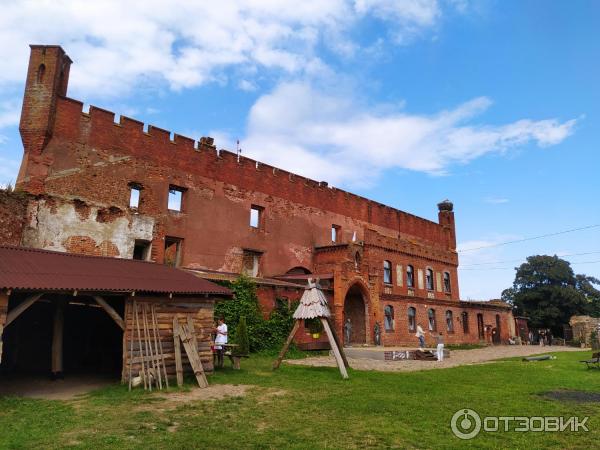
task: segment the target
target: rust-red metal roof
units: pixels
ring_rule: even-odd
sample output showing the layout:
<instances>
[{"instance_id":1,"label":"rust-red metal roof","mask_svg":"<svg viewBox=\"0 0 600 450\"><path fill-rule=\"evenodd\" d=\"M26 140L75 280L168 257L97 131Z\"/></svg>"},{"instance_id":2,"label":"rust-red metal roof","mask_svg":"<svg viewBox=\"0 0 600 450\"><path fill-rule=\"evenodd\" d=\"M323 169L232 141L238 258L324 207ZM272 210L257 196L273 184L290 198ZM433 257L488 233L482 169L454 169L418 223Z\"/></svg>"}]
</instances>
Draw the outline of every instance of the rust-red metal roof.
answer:
<instances>
[{"instance_id":1,"label":"rust-red metal roof","mask_svg":"<svg viewBox=\"0 0 600 450\"><path fill-rule=\"evenodd\" d=\"M51 251L8 246L0 246L0 288L18 290L62 290L129 292L167 293L180 294L207 294L231 296L230 290L181 270L155 263L125 259L80 255Z\"/></svg>"}]
</instances>

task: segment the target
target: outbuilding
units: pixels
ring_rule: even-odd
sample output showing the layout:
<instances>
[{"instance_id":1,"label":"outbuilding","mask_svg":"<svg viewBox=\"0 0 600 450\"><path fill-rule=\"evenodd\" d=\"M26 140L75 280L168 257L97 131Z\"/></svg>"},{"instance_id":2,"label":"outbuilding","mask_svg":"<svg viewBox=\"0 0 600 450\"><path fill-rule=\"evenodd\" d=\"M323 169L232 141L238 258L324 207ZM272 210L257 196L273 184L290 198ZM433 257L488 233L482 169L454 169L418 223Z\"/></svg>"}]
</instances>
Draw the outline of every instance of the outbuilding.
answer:
<instances>
[{"instance_id":1,"label":"outbuilding","mask_svg":"<svg viewBox=\"0 0 600 450\"><path fill-rule=\"evenodd\" d=\"M215 301L231 298L231 290L178 269L148 262L115 258L88 256L11 246L0 246L0 373L49 373L56 377L67 376L72 373L110 373L126 382L130 375L137 376L140 370L140 343L145 337L138 338L133 312L135 304L141 310L152 311L160 345L165 356L166 369L170 376L175 376L173 319L193 325L199 355L205 371L213 371L213 361L210 347Z\"/></svg>"}]
</instances>

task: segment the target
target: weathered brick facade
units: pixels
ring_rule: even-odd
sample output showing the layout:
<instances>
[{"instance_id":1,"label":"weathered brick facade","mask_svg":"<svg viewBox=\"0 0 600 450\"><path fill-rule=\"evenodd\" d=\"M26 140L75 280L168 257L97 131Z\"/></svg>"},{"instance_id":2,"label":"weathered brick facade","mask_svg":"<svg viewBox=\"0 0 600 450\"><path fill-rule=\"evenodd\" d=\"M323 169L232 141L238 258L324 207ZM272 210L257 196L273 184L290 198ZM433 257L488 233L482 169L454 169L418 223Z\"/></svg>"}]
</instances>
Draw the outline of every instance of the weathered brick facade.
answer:
<instances>
[{"instance_id":1,"label":"weathered brick facade","mask_svg":"<svg viewBox=\"0 0 600 450\"><path fill-rule=\"evenodd\" d=\"M60 46L32 46L20 127L24 148L23 162L16 185L19 189L42 197L29 207L27 228L23 234L22 245L66 251L130 258L140 256L143 245L148 249L143 258L159 263L167 262L189 268L228 272L252 271L262 277L275 277L302 272L315 274L330 284L332 308L340 335L345 316L354 317L356 342L373 343L375 323L380 323L383 344L414 343L414 337L407 325L407 308L414 303L418 320L424 322L428 307L437 309L438 330L446 331L444 313L453 312L454 332L449 334L449 342L478 342L476 313L483 313L484 326L496 328L495 315L500 315L500 340L507 341L512 317L507 308L499 305L476 305L460 301L454 217L451 202L441 202L436 223L271 166L223 150L217 151L211 138L191 139L121 116L116 123L114 113L92 106L86 114L81 102L66 97L70 60ZM393 305L394 330L384 331L384 308ZM169 192L181 194L182 202L179 212L168 208ZM463 311L469 312L470 330L465 334L459 320ZM276 293L261 292L262 305L273 304ZM132 187L140 191L139 205L129 207ZM409 288L407 268L413 269L414 285ZM252 207L258 217L253 227L250 221ZM332 225L338 230L332 243Z\"/></svg>"}]
</instances>

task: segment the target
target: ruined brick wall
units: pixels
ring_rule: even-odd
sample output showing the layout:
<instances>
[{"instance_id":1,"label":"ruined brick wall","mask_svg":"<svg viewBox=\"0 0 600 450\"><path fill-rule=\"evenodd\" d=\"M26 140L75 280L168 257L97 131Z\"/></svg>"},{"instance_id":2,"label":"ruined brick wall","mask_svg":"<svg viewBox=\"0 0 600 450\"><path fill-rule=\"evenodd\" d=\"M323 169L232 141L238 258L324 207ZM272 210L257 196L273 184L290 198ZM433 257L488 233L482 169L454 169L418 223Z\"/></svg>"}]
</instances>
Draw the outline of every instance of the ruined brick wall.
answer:
<instances>
[{"instance_id":1,"label":"ruined brick wall","mask_svg":"<svg viewBox=\"0 0 600 450\"><path fill-rule=\"evenodd\" d=\"M0 190L0 245L12 245L17 246L21 244L22 234L27 218L27 207L30 196L21 192L11 192L4 190Z\"/></svg>"},{"instance_id":2,"label":"ruined brick wall","mask_svg":"<svg viewBox=\"0 0 600 450\"><path fill-rule=\"evenodd\" d=\"M145 129L141 122L121 116L116 123L114 113L92 106L87 113L82 112L82 103L63 96L59 90L48 100L46 84L37 87L34 68L39 66L43 51L35 46L32 53L24 102L24 117L21 128L25 152L23 166L17 184L33 192L42 192L67 199L75 197L84 202L118 208L133 215L129 208L130 184L142 187L140 204L135 213L154 219L152 235L152 259L160 263L164 260L165 237L182 239L180 261L183 266L235 272L240 271L245 248L261 252L260 275L282 274L297 266L313 269L313 250L315 246L331 244L331 224L340 226L340 241L363 240L367 227L392 239L409 236L440 252L453 252L453 243L446 224L435 223L300 176L224 151L217 152L209 138L199 142L152 126ZM178 212L167 210L169 186L176 186L184 190L182 211ZM263 207L263 216L259 230L248 225L251 205ZM65 80L56 74L58 63L46 66L46 80ZM46 136L41 150L31 142L32 133ZM92 243L79 238L71 247L88 248ZM61 52L47 49L46 55L52 54L57 61L65 60ZM44 104L53 112L52 120L47 120ZM96 246L103 241L93 238ZM119 251L119 256L131 256Z\"/></svg>"},{"instance_id":3,"label":"ruined brick wall","mask_svg":"<svg viewBox=\"0 0 600 450\"><path fill-rule=\"evenodd\" d=\"M27 220L23 229L22 246L90 255L132 258L135 239L151 241L153 236L154 219L114 207L110 208L76 199L72 200L53 196L42 195L30 200L27 211Z\"/></svg>"}]
</instances>

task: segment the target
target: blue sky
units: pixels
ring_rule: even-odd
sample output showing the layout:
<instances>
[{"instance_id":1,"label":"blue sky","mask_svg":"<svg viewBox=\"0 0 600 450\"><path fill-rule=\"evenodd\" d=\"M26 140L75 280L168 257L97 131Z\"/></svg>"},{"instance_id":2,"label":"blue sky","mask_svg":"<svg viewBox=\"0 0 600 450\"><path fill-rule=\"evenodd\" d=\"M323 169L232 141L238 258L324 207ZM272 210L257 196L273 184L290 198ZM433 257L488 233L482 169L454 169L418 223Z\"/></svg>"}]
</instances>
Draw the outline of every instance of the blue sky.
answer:
<instances>
[{"instance_id":1,"label":"blue sky","mask_svg":"<svg viewBox=\"0 0 600 450\"><path fill-rule=\"evenodd\" d=\"M239 138L243 154L352 191L428 219L437 220L436 202L448 198L454 201L459 245L462 250L600 224L599 192L600 68L600 3L588 1L397 0L344 0L291 2L271 0L205 2L115 1L81 2L60 0L33 2L14 1L4 7L0 22L2 70L0 74L0 184L15 180L22 152L17 126L30 43L62 45L74 61L68 96L195 138L211 134L219 148L233 149ZM574 271L600 277L600 226L541 239L460 253L461 298L494 299L514 280L514 268L530 254L560 254L573 263Z\"/></svg>"}]
</instances>

